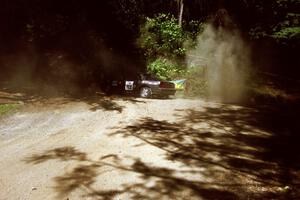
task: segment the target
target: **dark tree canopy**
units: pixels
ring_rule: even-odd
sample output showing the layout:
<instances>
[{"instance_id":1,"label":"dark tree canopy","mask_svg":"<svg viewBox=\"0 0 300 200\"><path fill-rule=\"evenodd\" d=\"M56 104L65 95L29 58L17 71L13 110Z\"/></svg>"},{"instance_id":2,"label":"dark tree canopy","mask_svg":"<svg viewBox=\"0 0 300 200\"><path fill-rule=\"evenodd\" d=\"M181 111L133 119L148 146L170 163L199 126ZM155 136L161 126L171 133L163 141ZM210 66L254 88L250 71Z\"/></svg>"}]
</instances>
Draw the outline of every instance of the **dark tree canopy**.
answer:
<instances>
[{"instance_id":1,"label":"dark tree canopy","mask_svg":"<svg viewBox=\"0 0 300 200\"><path fill-rule=\"evenodd\" d=\"M2 0L0 10L0 23L1 27L0 38L0 54L2 61L8 56L18 55L22 52L34 51L37 61L33 70L39 74L48 72L51 67L51 60L65 56L76 61L79 67L75 67L83 80L97 80L107 71L114 71L110 68L122 68L122 72L131 66L141 70L145 68L143 55L137 46L136 41L140 34L140 28L146 21L146 17L153 17L163 13L178 17L180 2L184 3L182 18L184 31L192 32L195 27L190 26L191 22L200 23L216 16L216 12L221 9L226 9L246 38L256 41L264 40L272 43L272 47L277 44L287 52L296 53L299 47L299 20L300 0L185 0L181 1L175 0L108 0L104 1L94 0L67 0L63 1L57 0ZM2 72L9 71L10 66L2 64Z\"/></svg>"}]
</instances>

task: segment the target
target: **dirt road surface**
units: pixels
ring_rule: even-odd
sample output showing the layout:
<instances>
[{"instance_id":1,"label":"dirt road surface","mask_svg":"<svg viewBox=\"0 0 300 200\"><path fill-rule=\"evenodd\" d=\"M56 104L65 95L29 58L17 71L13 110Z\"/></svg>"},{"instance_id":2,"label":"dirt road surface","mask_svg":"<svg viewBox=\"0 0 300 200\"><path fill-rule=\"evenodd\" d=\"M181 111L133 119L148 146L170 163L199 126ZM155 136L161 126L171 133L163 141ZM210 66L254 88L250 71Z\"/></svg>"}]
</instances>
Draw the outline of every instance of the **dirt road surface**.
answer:
<instances>
[{"instance_id":1,"label":"dirt road surface","mask_svg":"<svg viewBox=\"0 0 300 200\"><path fill-rule=\"evenodd\" d=\"M277 128L275 120L260 110L241 106L212 103L201 100L173 99L163 100L155 99L113 98L104 97L100 99L86 100L72 100L65 98L54 98L44 101L27 104L16 113L0 119L0 200L6 200L86 199L115 200L138 199L278 199L295 199L299 197L299 169L295 162L281 155L281 147L295 138L284 141L275 136L277 130L288 136L291 130L281 126ZM284 155L299 149L289 142L290 149L285 149Z\"/></svg>"}]
</instances>

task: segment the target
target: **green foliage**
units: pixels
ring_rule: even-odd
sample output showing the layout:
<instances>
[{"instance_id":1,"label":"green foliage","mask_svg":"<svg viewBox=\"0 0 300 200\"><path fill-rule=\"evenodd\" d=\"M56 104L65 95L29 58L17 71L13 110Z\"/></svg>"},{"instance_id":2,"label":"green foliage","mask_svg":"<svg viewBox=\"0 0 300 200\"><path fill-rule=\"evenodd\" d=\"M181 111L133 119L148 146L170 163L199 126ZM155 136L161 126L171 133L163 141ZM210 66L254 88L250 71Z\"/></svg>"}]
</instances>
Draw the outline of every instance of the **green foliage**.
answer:
<instances>
[{"instance_id":1,"label":"green foliage","mask_svg":"<svg viewBox=\"0 0 300 200\"><path fill-rule=\"evenodd\" d=\"M8 113L16 109L17 107L17 105L15 104L0 104L0 116Z\"/></svg>"},{"instance_id":2,"label":"green foliage","mask_svg":"<svg viewBox=\"0 0 300 200\"><path fill-rule=\"evenodd\" d=\"M274 38L281 39L300 39L300 27L285 27L287 28L283 28L279 30L272 35Z\"/></svg>"},{"instance_id":3,"label":"green foliage","mask_svg":"<svg viewBox=\"0 0 300 200\"><path fill-rule=\"evenodd\" d=\"M185 78L187 71L186 66L184 63L184 57L186 53L186 48L191 48L196 45L197 38L198 34L204 30L204 24L199 21L195 20L185 23L183 27L179 27L177 19L172 16L164 14L160 14L152 18L146 18L145 24L141 27L140 36L138 40L138 44L141 49L143 49L144 54L148 63L147 68L148 71L156 75L163 80L167 80L179 78Z\"/></svg>"},{"instance_id":4,"label":"green foliage","mask_svg":"<svg viewBox=\"0 0 300 200\"><path fill-rule=\"evenodd\" d=\"M299 12L300 6L300 0L272 0L271 2L263 1L253 1L252 4L254 4L256 9L256 13L260 16L257 20L256 18L257 23L251 28L250 33L251 37L256 39L261 38L265 38L267 37L275 39L280 43L288 44L293 45L295 40L299 40L300 30L300 22L299 20L300 16Z\"/></svg>"},{"instance_id":5,"label":"green foliage","mask_svg":"<svg viewBox=\"0 0 300 200\"><path fill-rule=\"evenodd\" d=\"M186 39L186 35L182 29L177 23L177 20L172 16L164 14L160 14L153 18L148 18L147 16L144 26L141 27L140 36L138 40L138 44L144 51L145 56L148 58L154 58L160 56L171 58L180 56L184 56L186 50L183 46L183 44Z\"/></svg>"},{"instance_id":6,"label":"green foliage","mask_svg":"<svg viewBox=\"0 0 300 200\"><path fill-rule=\"evenodd\" d=\"M170 80L175 78L179 76L182 76L185 72L185 70L181 68L178 64L170 61L170 60L163 58L157 58L148 64L147 68L149 72L150 72L157 75L160 78L164 80Z\"/></svg>"},{"instance_id":7,"label":"green foliage","mask_svg":"<svg viewBox=\"0 0 300 200\"><path fill-rule=\"evenodd\" d=\"M182 28L178 24L177 20L172 16L164 14L160 14L153 18L146 18L145 24L141 27L140 36L138 39L138 45L143 51L147 61L147 70L152 73L156 74L160 78L165 80L170 79L179 76L184 72L184 67L183 62L186 51L184 47L184 43L187 39L187 35Z\"/></svg>"}]
</instances>

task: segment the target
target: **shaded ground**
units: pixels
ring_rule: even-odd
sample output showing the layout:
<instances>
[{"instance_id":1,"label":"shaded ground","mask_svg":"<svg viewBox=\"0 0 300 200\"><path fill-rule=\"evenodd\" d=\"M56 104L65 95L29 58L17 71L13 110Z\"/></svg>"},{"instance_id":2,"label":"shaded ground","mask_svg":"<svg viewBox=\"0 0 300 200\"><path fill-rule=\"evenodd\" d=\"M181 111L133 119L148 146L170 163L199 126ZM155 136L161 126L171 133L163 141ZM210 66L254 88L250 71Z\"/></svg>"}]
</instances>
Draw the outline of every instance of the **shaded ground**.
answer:
<instances>
[{"instance_id":1,"label":"shaded ground","mask_svg":"<svg viewBox=\"0 0 300 200\"><path fill-rule=\"evenodd\" d=\"M40 99L36 101L24 101L26 106L16 114L8 116L0 120L0 152L2 156L0 160L0 199L300 199L300 172L299 119L299 104L264 106L252 108L226 104L219 104L197 100L172 99L168 100L149 100L129 98L105 97L99 95L85 99L60 97Z\"/></svg>"}]
</instances>

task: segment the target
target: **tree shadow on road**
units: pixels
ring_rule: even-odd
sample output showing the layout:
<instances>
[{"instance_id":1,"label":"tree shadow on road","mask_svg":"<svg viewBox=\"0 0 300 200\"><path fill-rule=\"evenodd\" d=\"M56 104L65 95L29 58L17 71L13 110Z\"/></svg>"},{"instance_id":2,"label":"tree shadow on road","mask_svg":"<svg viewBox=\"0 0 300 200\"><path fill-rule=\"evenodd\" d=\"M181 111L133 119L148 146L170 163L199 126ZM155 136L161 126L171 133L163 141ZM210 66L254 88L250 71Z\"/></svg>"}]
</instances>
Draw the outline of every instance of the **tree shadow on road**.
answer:
<instances>
[{"instance_id":1,"label":"tree shadow on road","mask_svg":"<svg viewBox=\"0 0 300 200\"><path fill-rule=\"evenodd\" d=\"M266 181L269 178L277 179L279 183L286 185L292 184L296 181L294 173L300 169L300 158L298 154L300 151L300 147L298 143L300 137L299 133L300 127L298 116L300 113L300 106L297 104L286 105L278 104L271 107L264 107L253 109L244 109L246 108L235 110L231 109L227 106L223 106L220 108L206 108L206 112L200 112L189 110L185 123L194 123L206 121L210 121L213 127L220 129L227 129L231 132L226 136L232 141L238 142L243 146L262 150L258 153L251 153L251 156L256 159L264 161L264 163L271 163L276 165L276 170L277 176L272 175L263 177ZM251 171L254 166L244 160L231 160L230 165L245 170ZM257 170L263 171L264 168L259 167ZM298 185L300 183L298 178L297 183Z\"/></svg>"},{"instance_id":2,"label":"tree shadow on road","mask_svg":"<svg viewBox=\"0 0 300 200\"><path fill-rule=\"evenodd\" d=\"M205 177L210 178L225 184L233 184L234 186L228 186L227 191L231 192L242 199L266 199L270 198L283 199L295 199L300 198L300 193L297 189L300 185L300 158L298 154L300 150L298 143L300 136L298 133L300 129L297 117L299 113L299 107L293 105L276 107L246 108L228 105L221 105L214 107L206 107L203 111L191 110L178 110L181 121L174 123L166 121L161 121L150 118L145 118L117 133L127 137L135 137L141 139L145 144L149 144L161 149L165 152L165 158L174 162L179 162L186 166L202 168L206 169L205 173L202 173ZM255 187L251 186L254 182Z\"/></svg>"},{"instance_id":3,"label":"tree shadow on road","mask_svg":"<svg viewBox=\"0 0 300 200\"><path fill-rule=\"evenodd\" d=\"M89 109L92 111L102 110L107 111L117 111L120 113L122 113L124 108L126 108L124 106L120 105L118 101L122 101L132 103L130 104L134 104L147 103L144 101L138 100L137 98L125 96L103 96L96 95L92 96L87 96L83 98L78 99L77 101L80 101L85 102L92 107Z\"/></svg>"},{"instance_id":4,"label":"tree shadow on road","mask_svg":"<svg viewBox=\"0 0 300 200\"><path fill-rule=\"evenodd\" d=\"M57 148L46 151L41 154L28 157L25 159L23 160L27 163L38 164L48 161L49 160L57 159L56 160L66 161L75 160L80 161L84 161L87 159L87 155L84 153L77 150L73 147L68 146L66 147Z\"/></svg>"},{"instance_id":5,"label":"tree shadow on road","mask_svg":"<svg viewBox=\"0 0 300 200\"><path fill-rule=\"evenodd\" d=\"M192 171L177 170L164 167L158 167L148 163L146 163L137 158L130 158L134 162L130 165L122 163L122 159L117 155L107 155L103 156L98 160L92 160L86 157L86 154L77 150L73 147L64 147L46 151L40 154L36 154L26 158L24 161L29 164L33 164L35 165L52 160L69 161L79 161L72 170L66 172L60 176L54 177L55 185L54 189L57 193L57 197L59 199L68 197L73 191L80 190L83 194L82 198L90 197L94 199L107 200L114 199L116 196L124 194L133 199L159 199L163 198L174 199L178 198L187 199L196 199L200 198L207 199L237 199L236 195L230 192L220 188L219 183L210 183L193 180L189 180L179 176L176 174L191 173L197 173ZM117 170L123 173L132 173L138 175L137 181L124 183L120 185L116 185L116 189L106 190L100 189L94 185L96 179L106 173L108 167L110 172L110 170Z\"/></svg>"},{"instance_id":6,"label":"tree shadow on road","mask_svg":"<svg viewBox=\"0 0 300 200\"><path fill-rule=\"evenodd\" d=\"M158 149L162 152L160 159L172 163L168 166L162 165L159 161L150 163L139 157L122 157L116 154L103 156L96 160L89 159L86 153L77 150L73 147L64 147L46 151L40 154L33 155L25 159L27 163L36 165L49 160L72 161L78 162L74 168L54 178L55 184L54 188L59 197L66 197L76 190L80 190L83 194L82 198L89 197L95 199L112 199L124 195L133 199L262 199L299 199L300 193L297 189L300 185L299 146L297 115L299 107L249 108L227 105L219 105L217 106L208 106L201 110L177 110L179 120L175 122L166 121L149 118L143 118L125 127L118 127L116 132L109 135L113 139L117 136L138 138L142 146L136 147L151 146ZM108 171L115 171L119 174L133 174L137 176L136 180L118 184L112 189L102 189L97 182ZM123 160L131 160L133 164L129 164ZM171 164L179 165L180 167L175 167Z\"/></svg>"},{"instance_id":7,"label":"tree shadow on road","mask_svg":"<svg viewBox=\"0 0 300 200\"><path fill-rule=\"evenodd\" d=\"M91 106L90 110L92 111L96 111L100 109L100 110L111 111L118 111L119 113L123 113L122 112L124 108L124 106L121 106L117 103L112 100L100 100L96 101L91 101L93 102L92 104L90 100L89 103Z\"/></svg>"}]
</instances>

